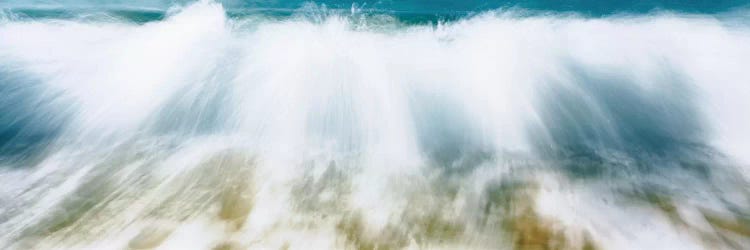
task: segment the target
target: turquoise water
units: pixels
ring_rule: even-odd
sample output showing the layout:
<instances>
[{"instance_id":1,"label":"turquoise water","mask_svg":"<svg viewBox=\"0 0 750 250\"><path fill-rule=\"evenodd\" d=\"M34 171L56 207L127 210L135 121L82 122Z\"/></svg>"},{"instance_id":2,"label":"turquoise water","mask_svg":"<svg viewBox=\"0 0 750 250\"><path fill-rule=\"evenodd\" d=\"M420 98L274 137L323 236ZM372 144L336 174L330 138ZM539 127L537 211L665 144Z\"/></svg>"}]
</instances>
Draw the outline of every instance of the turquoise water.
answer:
<instances>
[{"instance_id":1,"label":"turquoise water","mask_svg":"<svg viewBox=\"0 0 750 250\"><path fill-rule=\"evenodd\" d=\"M396 1L282 1L275 0L255 1L225 0L221 2L229 14L236 15L246 15L256 13L285 16L289 15L308 5L313 4L326 7L330 10L350 11L353 7L363 12L389 14L407 21L426 21L451 20L484 12L502 9L521 9L531 11L567 13L594 17L599 16L646 13L658 11L668 11L686 13L702 13L706 14L719 13L747 8L749 1L739 0L694 0L690 1L670 0L640 0L636 1L628 0L601 1L595 0L573 0L569 1L549 0L523 1L479 1L475 0L457 1L444 0ZM30 17L69 17L80 12L103 11L137 21L157 20L163 18L166 10L171 6L188 4L191 1L89 1L73 0L51 1L26 1L10 0L0 3L0 8L12 9L19 14Z\"/></svg>"}]
</instances>

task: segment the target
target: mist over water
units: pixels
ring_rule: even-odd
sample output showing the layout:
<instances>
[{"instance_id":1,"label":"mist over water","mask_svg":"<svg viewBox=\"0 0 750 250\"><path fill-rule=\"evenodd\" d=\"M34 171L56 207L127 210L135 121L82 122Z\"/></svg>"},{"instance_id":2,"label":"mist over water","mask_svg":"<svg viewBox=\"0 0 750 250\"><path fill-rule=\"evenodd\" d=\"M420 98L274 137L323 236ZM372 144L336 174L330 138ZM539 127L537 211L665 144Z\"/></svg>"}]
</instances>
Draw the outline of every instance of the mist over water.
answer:
<instances>
[{"instance_id":1,"label":"mist over water","mask_svg":"<svg viewBox=\"0 0 750 250\"><path fill-rule=\"evenodd\" d=\"M215 2L144 2L140 8L89 8L81 2L32 3L9 1L0 12L0 249L742 249L750 246L750 116L750 14L733 3L719 3L701 14L690 8L657 10L672 3L623 10L612 15L602 10L578 13L563 9L519 6L515 8L443 6L466 14L434 19L410 16L411 4L400 9L384 3L340 8L335 3L286 6L286 13L237 8L253 3ZM630 13L641 8L655 11Z\"/></svg>"}]
</instances>

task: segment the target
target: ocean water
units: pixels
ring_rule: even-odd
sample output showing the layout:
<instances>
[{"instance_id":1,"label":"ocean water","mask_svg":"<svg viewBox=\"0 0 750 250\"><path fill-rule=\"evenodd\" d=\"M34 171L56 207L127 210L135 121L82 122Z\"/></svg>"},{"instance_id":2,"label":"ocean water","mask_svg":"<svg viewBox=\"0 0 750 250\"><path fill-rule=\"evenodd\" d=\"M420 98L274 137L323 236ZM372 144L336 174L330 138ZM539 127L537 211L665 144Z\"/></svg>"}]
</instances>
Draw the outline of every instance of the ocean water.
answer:
<instances>
[{"instance_id":1,"label":"ocean water","mask_svg":"<svg viewBox=\"0 0 750 250\"><path fill-rule=\"evenodd\" d=\"M750 5L745 1L447 1L163 1L7 0L0 2L0 249L750 249Z\"/></svg>"}]
</instances>

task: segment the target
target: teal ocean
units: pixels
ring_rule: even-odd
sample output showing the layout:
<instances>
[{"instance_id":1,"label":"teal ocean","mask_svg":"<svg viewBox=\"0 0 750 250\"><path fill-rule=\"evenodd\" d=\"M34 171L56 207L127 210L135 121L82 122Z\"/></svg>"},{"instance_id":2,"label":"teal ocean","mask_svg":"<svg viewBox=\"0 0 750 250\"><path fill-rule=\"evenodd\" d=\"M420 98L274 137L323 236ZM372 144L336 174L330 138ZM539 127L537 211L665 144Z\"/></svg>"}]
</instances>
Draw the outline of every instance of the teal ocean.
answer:
<instances>
[{"instance_id":1,"label":"teal ocean","mask_svg":"<svg viewBox=\"0 0 750 250\"><path fill-rule=\"evenodd\" d=\"M245 15L261 13L283 16L298 12L303 8L312 4L325 7L329 10L349 11L352 7L362 12L386 14L398 17L405 20L423 21L436 20L453 20L490 11L503 10L523 10L527 12L547 12L564 13L596 17L629 14L640 14L665 11L700 14L715 14L746 8L750 3L743 0L693 0L689 1L671 0L616 0L612 1L580 0L561 1L556 0L510 1L490 1L468 0L464 1L444 0L434 0L402 1L398 0L364 1L290 1L268 0L250 1L244 0L225 0L219 1L230 15ZM166 11L173 6L189 4L189 0L146 0L124 1L66 0L6 0L0 4L0 8L10 9L29 17L60 17L71 16L78 12L102 11L139 21L157 20L164 17Z\"/></svg>"}]
</instances>

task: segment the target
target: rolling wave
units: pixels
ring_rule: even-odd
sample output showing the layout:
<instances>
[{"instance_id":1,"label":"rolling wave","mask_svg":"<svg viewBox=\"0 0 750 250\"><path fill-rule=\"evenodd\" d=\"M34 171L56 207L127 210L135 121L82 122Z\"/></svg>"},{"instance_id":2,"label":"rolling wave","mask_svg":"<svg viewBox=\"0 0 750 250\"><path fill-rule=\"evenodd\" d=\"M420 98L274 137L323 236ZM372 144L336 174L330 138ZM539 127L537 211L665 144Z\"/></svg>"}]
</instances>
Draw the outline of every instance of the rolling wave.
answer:
<instances>
[{"instance_id":1,"label":"rolling wave","mask_svg":"<svg viewBox=\"0 0 750 250\"><path fill-rule=\"evenodd\" d=\"M413 24L386 13L353 9L347 13L312 4L283 17L257 13L232 17L221 4L204 1L173 8L156 19L135 19L107 14L35 18L9 10L0 15L0 247L15 249L338 249L418 249L668 249L741 248L749 245L750 157L750 85L750 32L745 11L717 14L682 14L673 12L587 17L567 13L529 12L520 9L489 11L445 22Z\"/></svg>"}]
</instances>

